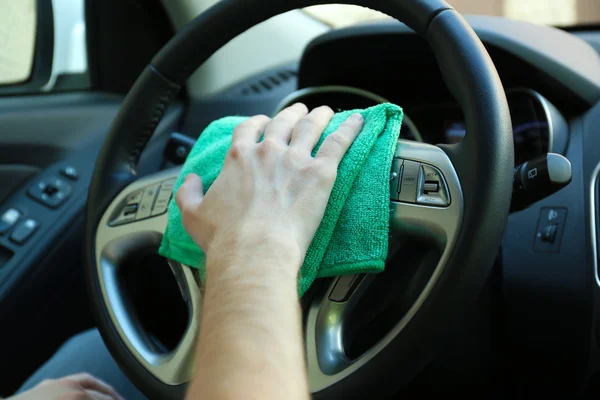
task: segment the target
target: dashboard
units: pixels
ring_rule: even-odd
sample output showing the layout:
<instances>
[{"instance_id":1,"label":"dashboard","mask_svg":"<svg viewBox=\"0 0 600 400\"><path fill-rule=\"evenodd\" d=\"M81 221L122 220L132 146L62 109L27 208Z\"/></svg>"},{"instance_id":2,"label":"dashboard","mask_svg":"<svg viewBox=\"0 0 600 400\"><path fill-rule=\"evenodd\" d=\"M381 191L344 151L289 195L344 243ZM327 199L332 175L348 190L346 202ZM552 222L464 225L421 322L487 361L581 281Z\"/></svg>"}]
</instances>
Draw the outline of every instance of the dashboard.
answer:
<instances>
[{"instance_id":1,"label":"dashboard","mask_svg":"<svg viewBox=\"0 0 600 400\"><path fill-rule=\"evenodd\" d=\"M567 187L530 207L509 216L499 258L499 266L486 293L492 304L481 311L486 324L464 326L474 337L466 336L456 352L449 354L447 366L457 366L448 376L454 378L465 372L460 363L472 355L474 370L494 372L480 359L493 352L485 348L488 338L480 333L490 331L501 358L510 366L512 380L539 395L542 388L561 398L570 398L588 382L596 385L595 399L600 395L600 281L598 277L600 234L600 149L600 56L575 33L498 18L471 17L467 19L484 43L498 71L506 92L512 118L516 165L548 151L565 155L573 165L573 180ZM23 208L27 216L36 218L41 224L32 239L20 246L4 235L0 242L8 251L0 252L0 318L4 343L26 343L31 356L49 357L51 353L43 353L37 333L51 326L80 323L86 311L67 312L61 307L51 314L45 306L69 290L84 290L78 284L70 284L74 271L80 271L82 212L96 156L122 99L116 96L91 92L3 98L0 107L0 124L3 128L0 164L23 163L34 165L32 175L2 197L1 211L13 206ZM455 143L470 133L461 110L443 80L435 59L425 42L399 23L355 27L333 31L314 40L304 51L298 63L273 67L238 83L212 98L190 100L171 109L141 157L144 174L167 166L163 152L172 132L179 132L194 140L211 121L229 115L268 114L294 101L303 101L310 107L326 104L335 109L363 108L387 101L400 105L406 113L400 134L403 138L431 143ZM58 177L65 166L76 167L80 179L71 183L72 195L59 208L49 208L27 195L28 189L38 181ZM547 252L535 247L540 221L560 214L565 222L556 247ZM11 345L2 350L5 369L0 369L7 383L19 371L11 361L22 357L21 347ZM83 302L59 300L72 307L84 307ZM590 34L600 49L600 30Z\"/></svg>"},{"instance_id":2,"label":"dashboard","mask_svg":"<svg viewBox=\"0 0 600 400\"><path fill-rule=\"evenodd\" d=\"M506 91L512 122L516 165L550 152L564 153L564 144L568 141L568 129L564 118L552 103L535 90L527 88L511 88ZM453 102L432 104L410 104L406 106L399 103L404 109L404 117L400 132L400 139L413 140L435 144L451 144L459 142L466 136L467 129L462 112L458 104ZM394 101L367 90L349 86L332 85L306 88L295 91L282 100L274 112L276 112L296 102L303 102L310 109L326 104L335 111L362 109L385 103Z\"/></svg>"}]
</instances>

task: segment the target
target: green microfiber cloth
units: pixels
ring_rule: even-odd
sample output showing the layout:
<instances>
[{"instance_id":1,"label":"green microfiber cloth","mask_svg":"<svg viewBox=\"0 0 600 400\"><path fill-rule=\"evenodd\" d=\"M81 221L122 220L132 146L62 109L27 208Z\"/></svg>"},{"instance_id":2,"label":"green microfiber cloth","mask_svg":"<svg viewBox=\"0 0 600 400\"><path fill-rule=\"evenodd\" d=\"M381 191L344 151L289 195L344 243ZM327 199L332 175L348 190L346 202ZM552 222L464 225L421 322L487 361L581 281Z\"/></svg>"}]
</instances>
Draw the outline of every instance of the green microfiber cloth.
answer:
<instances>
[{"instance_id":1,"label":"green microfiber cloth","mask_svg":"<svg viewBox=\"0 0 600 400\"><path fill-rule=\"evenodd\" d=\"M364 116L363 129L344 157L338 168L338 174L323 219L309 248L300 272L298 290L301 297L316 278L336 276L348 274L381 272L384 268L388 249L389 219L389 184L391 164L397 143L403 116L402 108L391 104L382 104L363 110L355 110L336 113L322 135L321 139L313 153L314 155L325 138L353 113L358 112ZM187 174L195 173L201 176L206 191L218 176L231 143L232 131L247 117L225 117L210 124L198 139L182 168L174 189L178 189ZM162 256L199 269L201 278L205 279L205 255L185 231L177 204L173 197L168 208L168 223L159 251Z\"/></svg>"}]
</instances>

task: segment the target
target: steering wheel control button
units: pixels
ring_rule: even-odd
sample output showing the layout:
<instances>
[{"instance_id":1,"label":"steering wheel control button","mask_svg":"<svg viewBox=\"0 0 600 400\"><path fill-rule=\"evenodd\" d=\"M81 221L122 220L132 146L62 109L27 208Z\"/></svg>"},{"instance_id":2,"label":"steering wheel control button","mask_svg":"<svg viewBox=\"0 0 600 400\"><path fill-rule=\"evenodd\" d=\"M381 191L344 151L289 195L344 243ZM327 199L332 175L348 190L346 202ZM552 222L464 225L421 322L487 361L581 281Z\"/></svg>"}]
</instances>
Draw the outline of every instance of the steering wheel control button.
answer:
<instances>
[{"instance_id":1,"label":"steering wheel control button","mask_svg":"<svg viewBox=\"0 0 600 400\"><path fill-rule=\"evenodd\" d=\"M127 198L126 203L129 205L136 204L136 205L140 203L143 195L144 191L143 189L136 191L127 196Z\"/></svg>"},{"instance_id":2,"label":"steering wheel control button","mask_svg":"<svg viewBox=\"0 0 600 400\"><path fill-rule=\"evenodd\" d=\"M176 179L171 179L163 182L162 184L154 205L151 212L151 216L155 216L160 215L166 212L169 202L171 199Z\"/></svg>"},{"instance_id":3,"label":"steering wheel control button","mask_svg":"<svg viewBox=\"0 0 600 400\"><path fill-rule=\"evenodd\" d=\"M39 223L33 219L28 218L17 226L13 231L10 236L10 240L18 244L22 244L26 242L33 234L39 228Z\"/></svg>"},{"instance_id":4,"label":"steering wheel control button","mask_svg":"<svg viewBox=\"0 0 600 400\"><path fill-rule=\"evenodd\" d=\"M398 200L402 202L415 203L417 199L417 193L420 170L420 163L408 160L404 160L403 162L399 184L399 193Z\"/></svg>"},{"instance_id":5,"label":"steering wheel control button","mask_svg":"<svg viewBox=\"0 0 600 400\"><path fill-rule=\"evenodd\" d=\"M390 177L390 199L396 201L398 200L400 175L401 177L402 160L398 158L394 158L392 162L391 172Z\"/></svg>"},{"instance_id":6,"label":"steering wheel control button","mask_svg":"<svg viewBox=\"0 0 600 400\"><path fill-rule=\"evenodd\" d=\"M340 276L337 281L334 287L329 296L329 300L337 302L343 302L347 301L362 280L366 274L358 274L356 275L348 275Z\"/></svg>"},{"instance_id":7,"label":"steering wheel control button","mask_svg":"<svg viewBox=\"0 0 600 400\"><path fill-rule=\"evenodd\" d=\"M425 181L423 188L425 194L426 193L437 193L439 189L439 183L437 182L431 182Z\"/></svg>"},{"instance_id":8,"label":"steering wheel control button","mask_svg":"<svg viewBox=\"0 0 600 400\"><path fill-rule=\"evenodd\" d=\"M123 210L123 216L126 216L135 215L138 209L138 204L129 204L125 206Z\"/></svg>"},{"instance_id":9,"label":"steering wheel control button","mask_svg":"<svg viewBox=\"0 0 600 400\"><path fill-rule=\"evenodd\" d=\"M445 207L450 204L450 200L446 183L442 173L436 168L427 164L421 164L421 172L419 179L417 204L440 207Z\"/></svg>"},{"instance_id":10,"label":"steering wheel control button","mask_svg":"<svg viewBox=\"0 0 600 400\"><path fill-rule=\"evenodd\" d=\"M72 185L59 178L54 178L46 181L40 181L33 185L28 190L28 196L50 208L57 208L66 201L71 194L72 190Z\"/></svg>"},{"instance_id":11,"label":"steering wheel control button","mask_svg":"<svg viewBox=\"0 0 600 400\"><path fill-rule=\"evenodd\" d=\"M152 209L155 200L159 192L160 182L149 186L145 188L141 198L135 220L139 220L147 218L151 216Z\"/></svg>"},{"instance_id":12,"label":"steering wheel control button","mask_svg":"<svg viewBox=\"0 0 600 400\"><path fill-rule=\"evenodd\" d=\"M67 166L61 169L60 169L59 173L63 176L69 179L74 181L78 180L79 176L78 171L72 166Z\"/></svg>"},{"instance_id":13,"label":"steering wheel control button","mask_svg":"<svg viewBox=\"0 0 600 400\"><path fill-rule=\"evenodd\" d=\"M560 250L560 246L566 221L567 213L567 209L563 207L546 207L541 210L540 218L539 218L533 250L540 253L558 253Z\"/></svg>"},{"instance_id":14,"label":"steering wheel control button","mask_svg":"<svg viewBox=\"0 0 600 400\"><path fill-rule=\"evenodd\" d=\"M20 218L22 216L21 212L14 208L10 208L3 213L0 217L0 234L4 234L13 227Z\"/></svg>"}]
</instances>

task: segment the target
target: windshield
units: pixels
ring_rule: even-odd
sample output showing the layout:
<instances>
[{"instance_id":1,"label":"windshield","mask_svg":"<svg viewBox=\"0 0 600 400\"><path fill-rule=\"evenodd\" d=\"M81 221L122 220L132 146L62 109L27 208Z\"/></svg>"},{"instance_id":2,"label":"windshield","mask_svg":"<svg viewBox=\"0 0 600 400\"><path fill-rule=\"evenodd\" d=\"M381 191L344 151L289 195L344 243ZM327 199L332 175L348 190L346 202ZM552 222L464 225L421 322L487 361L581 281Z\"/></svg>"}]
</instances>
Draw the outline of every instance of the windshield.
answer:
<instances>
[{"instance_id":1,"label":"windshield","mask_svg":"<svg viewBox=\"0 0 600 400\"><path fill-rule=\"evenodd\" d=\"M449 3L462 14L474 14L500 16L527 21L535 23L559 26L569 26L596 23L600 23L600 0L450 0ZM389 18L384 14L362 7L335 4L310 7L304 10L309 14L333 27L340 27L358 24L364 22Z\"/></svg>"}]
</instances>

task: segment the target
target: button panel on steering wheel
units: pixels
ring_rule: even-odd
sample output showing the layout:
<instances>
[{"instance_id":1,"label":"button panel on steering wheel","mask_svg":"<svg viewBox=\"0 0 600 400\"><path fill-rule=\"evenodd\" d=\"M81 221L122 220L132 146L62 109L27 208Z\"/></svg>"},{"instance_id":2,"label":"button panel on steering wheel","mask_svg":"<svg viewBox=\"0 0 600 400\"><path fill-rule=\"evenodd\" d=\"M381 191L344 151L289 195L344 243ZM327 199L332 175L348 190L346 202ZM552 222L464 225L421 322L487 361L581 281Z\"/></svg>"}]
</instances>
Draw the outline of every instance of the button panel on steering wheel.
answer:
<instances>
[{"instance_id":1,"label":"button panel on steering wheel","mask_svg":"<svg viewBox=\"0 0 600 400\"><path fill-rule=\"evenodd\" d=\"M125 224L164 214L167 210L168 204L172 196L176 178L172 178L167 180L150 185L129 194L116 213L112 217L108 226L116 226Z\"/></svg>"},{"instance_id":2,"label":"button panel on steering wheel","mask_svg":"<svg viewBox=\"0 0 600 400\"><path fill-rule=\"evenodd\" d=\"M390 180L390 199L393 201L439 207L447 207L450 203L450 198L448 188L444 176L439 169L429 164L398 158L393 159Z\"/></svg>"}]
</instances>

